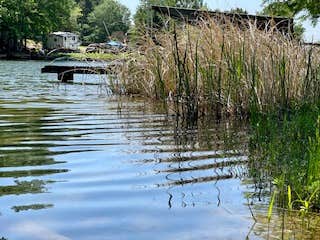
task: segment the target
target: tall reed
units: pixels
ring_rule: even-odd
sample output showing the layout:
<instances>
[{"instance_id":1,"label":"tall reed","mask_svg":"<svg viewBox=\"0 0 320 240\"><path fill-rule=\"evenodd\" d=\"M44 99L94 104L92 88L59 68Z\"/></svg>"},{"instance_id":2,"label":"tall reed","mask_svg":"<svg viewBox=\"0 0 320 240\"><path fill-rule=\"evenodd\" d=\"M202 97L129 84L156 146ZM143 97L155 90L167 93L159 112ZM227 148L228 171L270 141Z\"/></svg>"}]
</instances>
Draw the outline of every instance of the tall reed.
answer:
<instances>
[{"instance_id":1,"label":"tall reed","mask_svg":"<svg viewBox=\"0 0 320 240\"><path fill-rule=\"evenodd\" d=\"M303 46L298 42L280 34L273 29L266 31L261 31L248 22L249 28L241 29L226 20L222 22L211 18L199 22L197 26L171 24L169 29L155 32L152 36L146 36L140 41L143 43L138 52L137 57L128 61L119 73L120 83L125 94L139 94L144 96L162 100L173 100L179 108L187 111L188 115L196 116L199 112L199 106L205 106L219 114L232 114L243 115L255 112L283 111L302 104L309 103L313 104L319 102L320 92L320 59L319 50Z\"/></svg>"}]
</instances>

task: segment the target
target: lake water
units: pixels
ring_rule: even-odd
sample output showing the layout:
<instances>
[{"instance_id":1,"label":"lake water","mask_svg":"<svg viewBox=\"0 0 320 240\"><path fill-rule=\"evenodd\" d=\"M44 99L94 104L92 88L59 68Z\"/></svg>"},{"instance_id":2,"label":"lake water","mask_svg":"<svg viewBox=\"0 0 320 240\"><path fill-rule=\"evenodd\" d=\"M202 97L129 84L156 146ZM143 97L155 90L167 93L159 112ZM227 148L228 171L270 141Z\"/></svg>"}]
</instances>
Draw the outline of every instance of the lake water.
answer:
<instances>
[{"instance_id":1,"label":"lake water","mask_svg":"<svg viewBox=\"0 0 320 240\"><path fill-rule=\"evenodd\" d=\"M147 239L280 239L283 233L280 226L281 211L275 213L275 219L271 224L266 224L268 191L264 195L248 176L248 126L238 121L218 123L209 119L200 121L194 127L187 126L158 105L138 99L121 98L109 96L104 77L76 75L75 84L58 84L54 74L40 74L40 68L49 63L39 62L0 61L0 236L10 240L53 239L60 240L75 239L79 240L122 239L142 240ZM288 236L296 236L296 231L291 229Z\"/></svg>"}]
</instances>

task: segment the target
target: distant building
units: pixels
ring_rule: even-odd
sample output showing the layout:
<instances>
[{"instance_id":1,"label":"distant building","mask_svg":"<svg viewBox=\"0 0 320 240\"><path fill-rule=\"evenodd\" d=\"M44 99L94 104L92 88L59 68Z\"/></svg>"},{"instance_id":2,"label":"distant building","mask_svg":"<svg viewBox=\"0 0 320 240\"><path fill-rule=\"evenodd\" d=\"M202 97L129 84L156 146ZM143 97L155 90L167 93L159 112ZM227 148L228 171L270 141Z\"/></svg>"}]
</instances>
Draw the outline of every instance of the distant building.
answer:
<instances>
[{"instance_id":1,"label":"distant building","mask_svg":"<svg viewBox=\"0 0 320 240\"><path fill-rule=\"evenodd\" d=\"M46 44L46 48L50 50L57 49L74 50L78 50L79 47L81 43L80 44L79 36L76 34L69 32L52 32L48 37L47 43Z\"/></svg>"},{"instance_id":2,"label":"distant building","mask_svg":"<svg viewBox=\"0 0 320 240\"><path fill-rule=\"evenodd\" d=\"M222 24L227 21L239 26L241 28L250 28L249 24L254 24L259 30L263 30L267 31L272 30L280 32L285 35L291 36L294 32L294 25L293 18L281 17L262 16L238 13L222 12L201 10L180 8L175 7L157 6L152 6L153 10L158 13L181 21L187 22L191 24L197 24L201 19L212 18L218 20Z\"/></svg>"}]
</instances>

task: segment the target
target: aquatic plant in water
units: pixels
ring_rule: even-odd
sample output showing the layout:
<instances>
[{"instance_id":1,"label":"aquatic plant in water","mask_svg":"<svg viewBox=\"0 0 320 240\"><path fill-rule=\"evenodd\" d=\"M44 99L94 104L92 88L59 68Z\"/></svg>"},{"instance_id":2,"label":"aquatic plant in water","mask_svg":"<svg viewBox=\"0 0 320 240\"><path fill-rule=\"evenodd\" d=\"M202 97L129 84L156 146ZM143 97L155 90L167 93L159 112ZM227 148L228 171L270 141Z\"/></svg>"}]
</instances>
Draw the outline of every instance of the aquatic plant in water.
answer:
<instances>
[{"instance_id":1,"label":"aquatic plant in water","mask_svg":"<svg viewBox=\"0 0 320 240\"><path fill-rule=\"evenodd\" d=\"M320 174L319 170L320 164L320 150L319 119L318 117L320 113L317 107L304 106L303 108L297 109L293 112L285 114L282 120L279 120L278 116L260 117L251 122L252 130L252 135L250 147L250 175L256 181L269 182L273 191L272 197L270 202L268 218L271 217L273 207L276 202L278 207L285 208L289 210L299 210L303 216L311 211L320 211Z\"/></svg>"}]
</instances>

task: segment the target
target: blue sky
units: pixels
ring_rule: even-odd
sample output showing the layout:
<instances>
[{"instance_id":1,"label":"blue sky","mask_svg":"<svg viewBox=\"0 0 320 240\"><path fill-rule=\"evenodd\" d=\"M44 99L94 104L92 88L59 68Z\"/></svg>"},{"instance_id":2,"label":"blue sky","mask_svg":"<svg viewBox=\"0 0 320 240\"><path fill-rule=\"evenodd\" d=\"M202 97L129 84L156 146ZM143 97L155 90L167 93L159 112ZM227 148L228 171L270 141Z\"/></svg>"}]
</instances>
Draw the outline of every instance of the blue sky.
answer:
<instances>
[{"instance_id":1,"label":"blue sky","mask_svg":"<svg viewBox=\"0 0 320 240\"><path fill-rule=\"evenodd\" d=\"M210 9L214 9L227 10L231 8L240 7L246 9L248 12L253 14L262 9L261 5L263 1L259 0L207 0L206 2L208 5ZM305 37L306 41L312 41L312 39L316 41L320 41L320 24L314 28L311 26L310 22L305 22L304 25L306 29L306 32ZM118 0L125 5L130 9L133 14L139 2L139 0Z\"/></svg>"}]
</instances>

